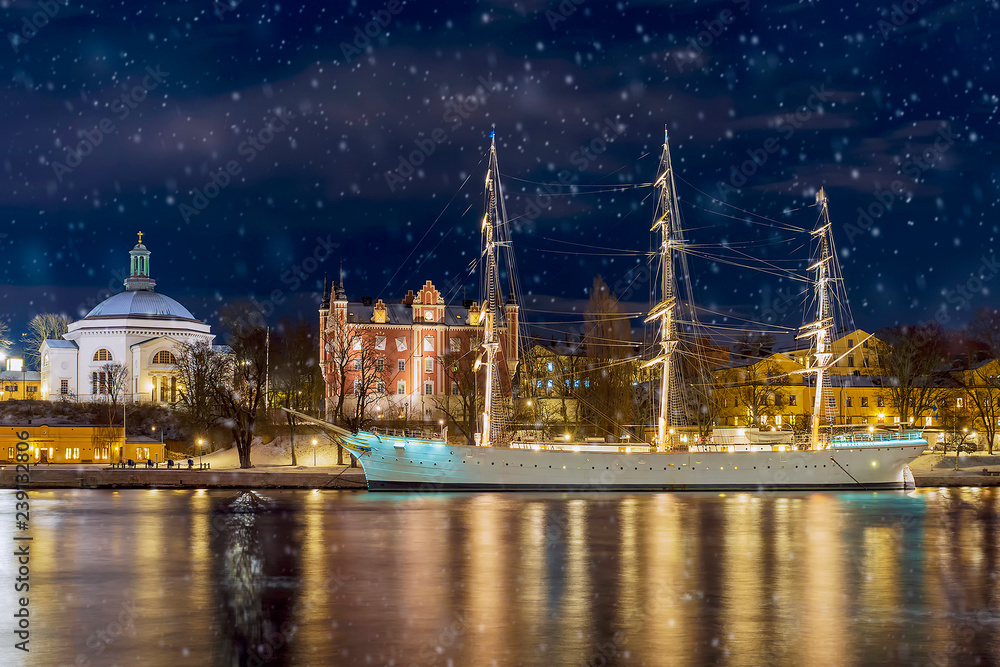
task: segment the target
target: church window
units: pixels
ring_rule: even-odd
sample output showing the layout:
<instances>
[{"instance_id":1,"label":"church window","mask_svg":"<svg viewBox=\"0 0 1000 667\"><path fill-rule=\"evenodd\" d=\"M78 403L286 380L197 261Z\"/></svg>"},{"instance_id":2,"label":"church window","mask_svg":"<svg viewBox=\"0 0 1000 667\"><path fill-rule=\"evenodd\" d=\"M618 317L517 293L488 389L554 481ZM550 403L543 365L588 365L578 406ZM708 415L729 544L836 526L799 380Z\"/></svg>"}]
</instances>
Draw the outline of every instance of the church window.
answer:
<instances>
[{"instance_id":1,"label":"church window","mask_svg":"<svg viewBox=\"0 0 1000 667\"><path fill-rule=\"evenodd\" d=\"M95 361L111 361L112 357L110 351L104 348L101 348L95 352L93 359Z\"/></svg>"},{"instance_id":2,"label":"church window","mask_svg":"<svg viewBox=\"0 0 1000 667\"><path fill-rule=\"evenodd\" d=\"M157 364L176 364L176 359L170 351L166 350L163 350L158 352L154 355L152 363Z\"/></svg>"},{"instance_id":3,"label":"church window","mask_svg":"<svg viewBox=\"0 0 1000 667\"><path fill-rule=\"evenodd\" d=\"M65 395L69 393L68 383L68 379L61 379L60 382L60 394Z\"/></svg>"}]
</instances>

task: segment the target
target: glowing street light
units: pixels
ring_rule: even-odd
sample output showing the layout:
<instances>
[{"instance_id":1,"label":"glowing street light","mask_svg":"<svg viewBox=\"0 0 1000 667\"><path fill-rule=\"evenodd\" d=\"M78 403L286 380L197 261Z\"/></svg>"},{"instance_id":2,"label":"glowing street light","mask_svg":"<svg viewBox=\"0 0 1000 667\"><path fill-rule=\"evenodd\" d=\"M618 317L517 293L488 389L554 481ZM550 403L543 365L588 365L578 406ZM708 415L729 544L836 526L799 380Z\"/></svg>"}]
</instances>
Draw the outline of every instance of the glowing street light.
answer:
<instances>
[{"instance_id":1,"label":"glowing street light","mask_svg":"<svg viewBox=\"0 0 1000 667\"><path fill-rule=\"evenodd\" d=\"M199 452L200 456L199 459L199 463L200 467L203 466L203 444L204 442L202 438L199 438L197 442L199 448Z\"/></svg>"},{"instance_id":2,"label":"glowing street light","mask_svg":"<svg viewBox=\"0 0 1000 667\"><path fill-rule=\"evenodd\" d=\"M314 450L314 467L316 467L316 455L317 439L313 437L312 441L312 445Z\"/></svg>"}]
</instances>

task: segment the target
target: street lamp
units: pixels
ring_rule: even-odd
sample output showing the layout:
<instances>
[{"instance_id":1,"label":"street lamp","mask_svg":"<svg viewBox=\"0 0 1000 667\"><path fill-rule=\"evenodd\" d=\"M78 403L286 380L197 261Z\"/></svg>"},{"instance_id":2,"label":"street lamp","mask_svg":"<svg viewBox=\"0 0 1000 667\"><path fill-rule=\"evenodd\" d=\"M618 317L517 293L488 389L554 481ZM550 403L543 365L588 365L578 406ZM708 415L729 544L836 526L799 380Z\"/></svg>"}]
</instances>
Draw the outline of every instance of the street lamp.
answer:
<instances>
[{"instance_id":1,"label":"street lamp","mask_svg":"<svg viewBox=\"0 0 1000 667\"><path fill-rule=\"evenodd\" d=\"M313 437L312 442L312 443L314 451L314 467L316 467L316 455L317 439Z\"/></svg>"},{"instance_id":2,"label":"street lamp","mask_svg":"<svg viewBox=\"0 0 1000 667\"><path fill-rule=\"evenodd\" d=\"M200 453L199 462L199 467L203 466L203 439L199 438L197 442L199 449L199 455Z\"/></svg>"}]
</instances>

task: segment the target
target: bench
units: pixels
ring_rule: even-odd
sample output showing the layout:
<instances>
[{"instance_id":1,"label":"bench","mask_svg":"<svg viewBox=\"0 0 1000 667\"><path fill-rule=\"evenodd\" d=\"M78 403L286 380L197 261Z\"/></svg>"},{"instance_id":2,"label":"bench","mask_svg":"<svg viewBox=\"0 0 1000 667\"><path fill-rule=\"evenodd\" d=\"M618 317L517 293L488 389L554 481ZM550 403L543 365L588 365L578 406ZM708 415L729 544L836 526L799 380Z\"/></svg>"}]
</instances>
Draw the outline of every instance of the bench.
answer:
<instances>
[{"instance_id":1,"label":"bench","mask_svg":"<svg viewBox=\"0 0 1000 667\"><path fill-rule=\"evenodd\" d=\"M994 470L992 471L986 468L983 468L982 473L983 474L987 476L1000 476L1000 470Z\"/></svg>"}]
</instances>

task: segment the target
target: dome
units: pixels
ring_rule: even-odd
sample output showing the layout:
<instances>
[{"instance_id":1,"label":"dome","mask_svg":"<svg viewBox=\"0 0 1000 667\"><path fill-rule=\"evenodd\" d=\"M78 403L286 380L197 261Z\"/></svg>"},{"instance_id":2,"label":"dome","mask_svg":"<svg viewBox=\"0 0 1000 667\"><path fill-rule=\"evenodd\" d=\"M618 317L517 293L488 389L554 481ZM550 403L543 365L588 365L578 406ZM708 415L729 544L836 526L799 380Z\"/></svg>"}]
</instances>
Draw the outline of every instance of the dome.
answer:
<instances>
[{"instance_id":1,"label":"dome","mask_svg":"<svg viewBox=\"0 0 1000 667\"><path fill-rule=\"evenodd\" d=\"M160 319L181 318L179 319L195 320L194 315L176 300L162 294L146 290L124 292L113 295L98 305L88 313L84 319L119 317L142 317Z\"/></svg>"}]
</instances>

